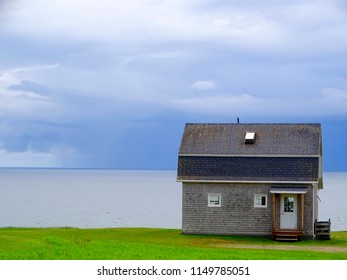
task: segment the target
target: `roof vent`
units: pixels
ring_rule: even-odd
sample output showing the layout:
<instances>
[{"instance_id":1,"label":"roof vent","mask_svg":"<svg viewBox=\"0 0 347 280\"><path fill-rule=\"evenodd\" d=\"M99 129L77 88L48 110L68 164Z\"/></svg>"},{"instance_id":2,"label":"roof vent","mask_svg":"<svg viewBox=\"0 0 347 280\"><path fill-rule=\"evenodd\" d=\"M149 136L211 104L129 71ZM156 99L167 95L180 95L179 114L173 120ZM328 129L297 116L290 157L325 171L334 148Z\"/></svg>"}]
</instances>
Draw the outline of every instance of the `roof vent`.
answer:
<instances>
[{"instance_id":1,"label":"roof vent","mask_svg":"<svg viewBox=\"0 0 347 280\"><path fill-rule=\"evenodd\" d=\"M255 142L255 132L246 132L245 138L244 141L245 144L254 144Z\"/></svg>"}]
</instances>

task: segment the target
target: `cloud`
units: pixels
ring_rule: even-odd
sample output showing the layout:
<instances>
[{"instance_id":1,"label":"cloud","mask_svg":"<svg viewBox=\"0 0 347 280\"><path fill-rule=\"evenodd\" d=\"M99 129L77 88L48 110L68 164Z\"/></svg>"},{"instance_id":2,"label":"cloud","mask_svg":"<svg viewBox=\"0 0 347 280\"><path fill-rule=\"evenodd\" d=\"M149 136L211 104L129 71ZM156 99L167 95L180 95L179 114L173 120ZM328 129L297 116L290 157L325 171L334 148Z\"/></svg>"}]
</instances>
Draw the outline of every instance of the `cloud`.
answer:
<instances>
[{"instance_id":1,"label":"cloud","mask_svg":"<svg viewBox=\"0 0 347 280\"><path fill-rule=\"evenodd\" d=\"M199 81L195 82L192 86L193 89L204 91L204 90L208 90L215 89L216 87L216 86L215 82L211 81Z\"/></svg>"},{"instance_id":2,"label":"cloud","mask_svg":"<svg viewBox=\"0 0 347 280\"><path fill-rule=\"evenodd\" d=\"M58 66L58 64L47 64L22 67L0 71L0 117L7 119L33 121L42 121L54 123L68 123L83 119L87 117L91 117L91 112L100 109L99 106L105 102L109 92L96 95L94 93L99 84L95 81L90 83L85 81L92 80L92 73L84 73L83 69L74 71L70 70L70 77L65 73L66 68ZM74 78L75 75L79 76L79 80ZM60 88L55 86L60 84Z\"/></svg>"},{"instance_id":3,"label":"cloud","mask_svg":"<svg viewBox=\"0 0 347 280\"><path fill-rule=\"evenodd\" d=\"M171 100L171 105L178 110L193 114L195 113L204 115L225 116L245 115L250 116L283 116L287 115L294 116L330 116L346 114L347 110L347 91L336 89L327 88L322 90L322 93L312 97L302 97L304 98L292 97L265 98L247 94L221 94L184 98Z\"/></svg>"},{"instance_id":4,"label":"cloud","mask_svg":"<svg viewBox=\"0 0 347 280\"><path fill-rule=\"evenodd\" d=\"M65 165L69 166L73 166L74 163L77 163L80 157L73 148L65 144L61 140L61 132L55 131L47 124L36 123L28 121L0 120L0 165L7 167L61 167Z\"/></svg>"},{"instance_id":5,"label":"cloud","mask_svg":"<svg viewBox=\"0 0 347 280\"><path fill-rule=\"evenodd\" d=\"M33 121L29 119L25 120L11 120L0 120L0 166L7 167L71 167L83 165L84 157L80 152L77 146L69 139L74 132L74 128L43 121Z\"/></svg>"},{"instance_id":6,"label":"cloud","mask_svg":"<svg viewBox=\"0 0 347 280\"><path fill-rule=\"evenodd\" d=\"M321 95L317 102L317 107L321 109L321 110L320 114L333 115L346 115L347 109L347 90L345 90L334 88L324 88L321 93Z\"/></svg>"},{"instance_id":7,"label":"cloud","mask_svg":"<svg viewBox=\"0 0 347 280\"><path fill-rule=\"evenodd\" d=\"M245 112L249 111L251 113L259 112L264 102L264 100L248 94L233 95L233 94L220 94L216 95L208 95L200 97L194 97L177 100L172 100L171 103L173 107L179 110L182 110L186 112L203 114L208 115L232 115L236 113Z\"/></svg>"},{"instance_id":8,"label":"cloud","mask_svg":"<svg viewBox=\"0 0 347 280\"><path fill-rule=\"evenodd\" d=\"M36 38L50 38L50 40L78 40L111 44L116 48L127 46L130 50L163 43L182 42L206 42L220 44L238 49L239 51L277 53L304 51L306 55L310 52L335 51L347 48L347 41L340 36L347 29L345 14L336 3L329 1L280 1L269 1L261 4L251 1L241 1L245 3L230 3L210 1L187 2L182 0L176 1L151 1L135 0L127 2L107 0L100 0L96 6L95 1L63 0L52 3L42 0L34 0L27 2L19 1L14 5L9 16L8 24L4 27L10 32L32 36Z\"/></svg>"},{"instance_id":9,"label":"cloud","mask_svg":"<svg viewBox=\"0 0 347 280\"><path fill-rule=\"evenodd\" d=\"M21 92L24 96L24 92L26 92L28 97L46 98L44 97L49 94L52 90L49 86L42 84L33 82L29 80L23 80L18 84L14 84L7 87L7 89L16 92ZM29 94L32 93L31 95Z\"/></svg>"},{"instance_id":10,"label":"cloud","mask_svg":"<svg viewBox=\"0 0 347 280\"><path fill-rule=\"evenodd\" d=\"M324 88L321 94L323 98L329 100L332 102L337 102L342 101L347 102L347 90L343 90L334 88Z\"/></svg>"},{"instance_id":11,"label":"cloud","mask_svg":"<svg viewBox=\"0 0 347 280\"><path fill-rule=\"evenodd\" d=\"M78 166L79 162L76 160L76 156L72 155L71 151L62 150L61 148L57 149L53 149L49 152L39 152L32 150L27 150L19 152L8 151L0 148L0 155L1 159L0 164L3 167L35 167L48 168L71 167Z\"/></svg>"},{"instance_id":12,"label":"cloud","mask_svg":"<svg viewBox=\"0 0 347 280\"><path fill-rule=\"evenodd\" d=\"M47 97L43 93L45 86L31 81L35 79L39 72L48 70L51 68L46 65L39 66L35 65L36 66L23 67L0 71L0 117L7 119L24 119L29 120L42 119L46 118L47 122L51 119L50 117L57 109L56 105Z\"/></svg>"},{"instance_id":13,"label":"cloud","mask_svg":"<svg viewBox=\"0 0 347 280\"><path fill-rule=\"evenodd\" d=\"M37 153L30 151L21 152L15 153L0 149L1 166L8 167L34 167L32 166L39 167L61 167L62 165L60 158L50 154Z\"/></svg>"},{"instance_id":14,"label":"cloud","mask_svg":"<svg viewBox=\"0 0 347 280\"><path fill-rule=\"evenodd\" d=\"M210 120L229 119L229 116L284 116L333 116L347 113L346 96L345 59L347 40L342 34L347 34L346 10L334 1L295 0L277 1L174 0L163 1L149 0L116 1L110 0L72 0L50 1L41 0L21 1L7 1L1 14L0 34L4 40L0 47L0 57L2 64L0 71L0 119L3 125L0 135L2 153L9 159L11 152L19 162L21 156L33 159L42 157L43 162L82 158L92 164L98 156L98 162L117 162L111 151L120 158L127 159L126 148L132 138L134 155L146 146L150 149L151 138L148 134L148 145L138 144L155 123L185 122L189 119Z\"/></svg>"}]
</instances>

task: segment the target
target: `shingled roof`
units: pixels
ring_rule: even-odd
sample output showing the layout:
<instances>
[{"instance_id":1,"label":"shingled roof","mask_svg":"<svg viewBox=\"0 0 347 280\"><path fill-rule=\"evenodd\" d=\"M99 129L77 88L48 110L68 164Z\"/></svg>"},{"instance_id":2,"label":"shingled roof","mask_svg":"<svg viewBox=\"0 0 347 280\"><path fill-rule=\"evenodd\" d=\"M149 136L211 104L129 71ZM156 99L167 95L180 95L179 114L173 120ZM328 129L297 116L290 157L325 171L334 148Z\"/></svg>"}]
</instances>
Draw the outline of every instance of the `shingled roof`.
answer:
<instances>
[{"instance_id":1,"label":"shingled roof","mask_svg":"<svg viewBox=\"0 0 347 280\"><path fill-rule=\"evenodd\" d=\"M320 156L321 127L320 124L205 124L207 123L194 124L188 123L185 128L179 152L180 155L313 155ZM255 144L250 145L245 145L244 140L246 132L255 132L256 136Z\"/></svg>"},{"instance_id":2,"label":"shingled roof","mask_svg":"<svg viewBox=\"0 0 347 280\"><path fill-rule=\"evenodd\" d=\"M200 124L187 123L185 127L179 152L177 180L182 181L267 181L300 182L321 182L322 171L321 160L321 124ZM251 132L250 137L255 133L254 141L245 141L246 132Z\"/></svg>"}]
</instances>

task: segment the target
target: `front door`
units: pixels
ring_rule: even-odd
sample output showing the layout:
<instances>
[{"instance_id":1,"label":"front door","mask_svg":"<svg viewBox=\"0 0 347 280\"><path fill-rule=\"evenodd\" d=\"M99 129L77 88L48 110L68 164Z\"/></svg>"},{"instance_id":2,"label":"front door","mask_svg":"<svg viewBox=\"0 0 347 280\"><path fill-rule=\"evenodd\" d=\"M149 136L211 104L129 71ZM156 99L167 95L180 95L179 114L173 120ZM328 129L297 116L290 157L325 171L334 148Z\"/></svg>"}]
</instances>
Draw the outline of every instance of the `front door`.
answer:
<instances>
[{"instance_id":1,"label":"front door","mask_svg":"<svg viewBox=\"0 0 347 280\"><path fill-rule=\"evenodd\" d=\"M281 197L281 212L280 225L281 229L296 229L297 227L297 195L293 194L282 194Z\"/></svg>"}]
</instances>

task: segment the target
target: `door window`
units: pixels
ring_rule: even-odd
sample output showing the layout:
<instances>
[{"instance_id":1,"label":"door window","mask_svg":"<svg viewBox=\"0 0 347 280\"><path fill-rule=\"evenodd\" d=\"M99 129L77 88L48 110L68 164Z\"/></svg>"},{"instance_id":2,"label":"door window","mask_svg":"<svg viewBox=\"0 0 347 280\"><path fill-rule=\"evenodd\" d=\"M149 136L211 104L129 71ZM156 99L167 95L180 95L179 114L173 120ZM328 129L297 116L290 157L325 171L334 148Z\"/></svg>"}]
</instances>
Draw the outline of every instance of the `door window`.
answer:
<instances>
[{"instance_id":1,"label":"door window","mask_svg":"<svg viewBox=\"0 0 347 280\"><path fill-rule=\"evenodd\" d=\"M294 212L294 197L284 197L284 212L290 213L288 212Z\"/></svg>"}]
</instances>

